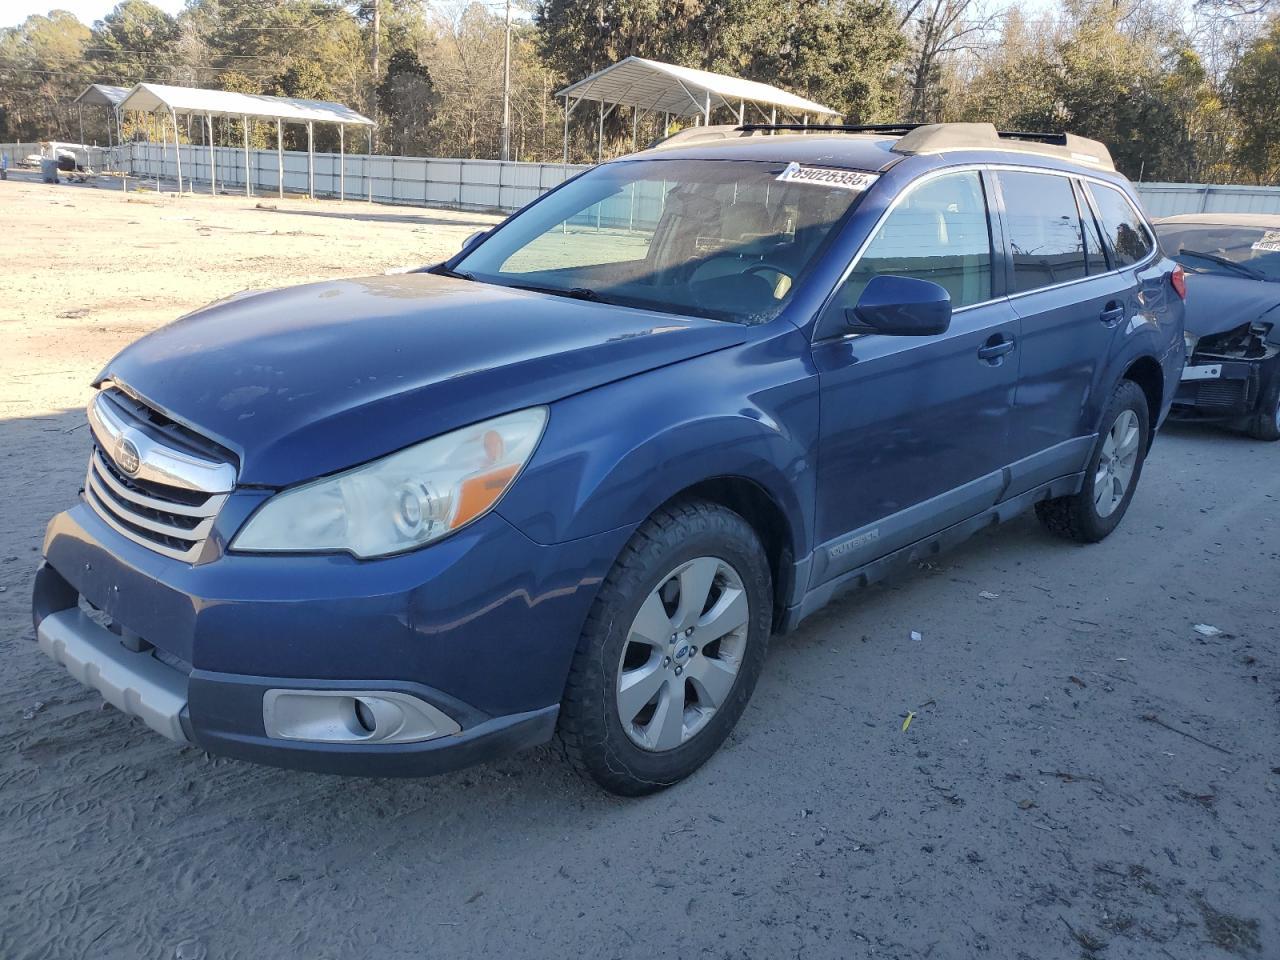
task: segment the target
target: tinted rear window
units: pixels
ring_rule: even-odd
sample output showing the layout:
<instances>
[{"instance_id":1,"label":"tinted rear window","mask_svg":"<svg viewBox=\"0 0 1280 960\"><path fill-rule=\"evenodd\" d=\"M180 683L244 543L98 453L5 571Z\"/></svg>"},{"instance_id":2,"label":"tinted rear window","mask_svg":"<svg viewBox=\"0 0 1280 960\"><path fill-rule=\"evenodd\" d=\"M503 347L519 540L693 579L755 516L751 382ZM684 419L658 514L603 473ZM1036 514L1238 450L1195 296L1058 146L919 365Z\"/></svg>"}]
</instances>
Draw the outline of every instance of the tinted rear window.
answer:
<instances>
[{"instance_id":1,"label":"tinted rear window","mask_svg":"<svg viewBox=\"0 0 1280 960\"><path fill-rule=\"evenodd\" d=\"M1121 267L1132 265L1144 260L1154 249L1153 239L1144 221L1123 193L1115 188L1094 183L1091 188L1105 232L1108 236L1117 261L1116 266Z\"/></svg>"},{"instance_id":2,"label":"tinted rear window","mask_svg":"<svg viewBox=\"0 0 1280 960\"><path fill-rule=\"evenodd\" d=\"M1066 177L1022 172L1000 172L999 177L1003 195L1010 244L1014 261L1014 292L1023 292L1081 278L1087 275L1085 244L1071 180Z\"/></svg>"}]
</instances>

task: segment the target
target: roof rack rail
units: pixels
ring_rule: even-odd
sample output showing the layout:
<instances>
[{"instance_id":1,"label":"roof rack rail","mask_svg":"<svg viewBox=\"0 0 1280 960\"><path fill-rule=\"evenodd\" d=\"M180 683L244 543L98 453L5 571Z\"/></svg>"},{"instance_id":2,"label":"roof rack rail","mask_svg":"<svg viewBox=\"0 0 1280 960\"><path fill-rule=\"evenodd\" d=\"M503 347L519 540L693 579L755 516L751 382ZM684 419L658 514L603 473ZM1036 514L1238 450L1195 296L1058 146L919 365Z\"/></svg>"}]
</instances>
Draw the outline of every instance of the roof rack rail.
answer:
<instances>
[{"instance_id":1,"label":"roof rack rail","mask_svg":"<svg viewBox=\"0 0 1280 960\"><path fill-rule=\"evenodd\" d=\"M743 124L735 128L747 132L790 131L803 132L834 132L904 134L924 125L919 123L836 124L761 123L759 124Z\"/></svg>"},{"instance_id":2,"label":"roof rack rail","mask_svg":"<svg viewBox=\"0 0 1280 960\"><path fill-rule=\"evenodd\" d=\"M882 134L899 138L889 147L895 154L908 155L961 150L998 150L1049 156L1086 166L1115 171L1114 163L1108 148L1100 142L1063 132L999 131L992 123L923 123L901 122L866 124L808 124L784 123L700 126L684 129L650 146L665 147L712 140L732 139L772 132Z\"/></svg>"},{"instance_id":3,"label":"roof rack rail","mask_svg":"<svg viewBox=\"0 0 1280 960\"><path fill-rule=\"evenodd\" d=\"M751 135L734 124L718 124L718 125L687 127L666 136L655 139L645 149L667 148L701 142L742 138Z\"/></svg>"},{"instance_id":4,"label":"roof rack rail","mask_svg":"<svg viewBox=\"0 0 1280 960\"><path fill-rule=\"evenodd\" d=\"M667 136L652 141L646 149L666 148L710 141L744 138L773 132L838 133L879 133L894 136L901 136L922 125L911 123L866 124L862 125L836 124L760 123L756 124L723 124L685 128Z\"/></svg>"},{"instance_id":5,"label":"roof rack rail","mask_svg":"<svg viewBox=\"0 0 1280 960\"><path fill-rule=\"evenodd\" d=\"M995 149L1049 156L1088 166L1115 171L1114 162L1107 147L1100 142L1070 134L1015 131L999 131L991 123L938 123L918 126L901 137L890 149L901 154L917 154L969 149Z\"/></svg>"},{"instance_id":6,"label":"roof rack rail","mask_svg":"<svg viewBox=\"0 0 1280 960\"><path fill-rule=\"evenodd\" d=\"M1062 132L1055 133L1049 132L1017 131L1009 131L997 130L997 137L1032 142L1037 142L1061 146L1066 145L1066 133Z\"/></svg>"},{"instance_id":7,"label":"roof rack rail","mask_svg":"<svg viewBox=\"0 0 1280 960\"><path fill-rule=\"evenodd\" d=\"M1100 142L1063 132L999 131L991 123L923 123L899 122L868 124L745 124L733 129L743 135L762 132L849 133L878 133L900 137L891 149L898 154L916 154L968 149L995 149L1051 156L1077 163L1109 170L1116 169L1108 148Z\"/></svg>"}]
</instances>

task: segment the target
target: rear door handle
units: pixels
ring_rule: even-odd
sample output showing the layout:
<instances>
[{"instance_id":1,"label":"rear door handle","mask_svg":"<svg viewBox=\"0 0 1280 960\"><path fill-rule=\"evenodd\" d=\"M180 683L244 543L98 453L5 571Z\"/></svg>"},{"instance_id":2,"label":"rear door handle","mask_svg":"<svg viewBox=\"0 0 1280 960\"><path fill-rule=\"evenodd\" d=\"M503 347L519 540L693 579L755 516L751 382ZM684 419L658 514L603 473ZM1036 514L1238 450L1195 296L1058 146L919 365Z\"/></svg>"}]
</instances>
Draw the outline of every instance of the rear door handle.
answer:
<instances>
[{"instance_id":1,"label":"rear door handle","mask_svg":"<svg viewBox=\"0 0 1280 960\"><path fill-rule=\"evenodd\" d=\"M1005 338L998 333L988 340L977 352L980 359L990 362L997 362L1004 356L1012 351L1015 347L1015 341L1011 338Z\"/></svg>"},{"instance_id":2,"label":"rear door handle","mask_svg":"<svg viewBox=\"0 0 1280 960\"><path fill-rule=\"evenodd\" d=\"M1100 321L1105 325L1109 327L1117 325L1124 317L1124 309L1123 305L1115 301L1109 301L1099 317Z\"/></svg>"}]
</instances>

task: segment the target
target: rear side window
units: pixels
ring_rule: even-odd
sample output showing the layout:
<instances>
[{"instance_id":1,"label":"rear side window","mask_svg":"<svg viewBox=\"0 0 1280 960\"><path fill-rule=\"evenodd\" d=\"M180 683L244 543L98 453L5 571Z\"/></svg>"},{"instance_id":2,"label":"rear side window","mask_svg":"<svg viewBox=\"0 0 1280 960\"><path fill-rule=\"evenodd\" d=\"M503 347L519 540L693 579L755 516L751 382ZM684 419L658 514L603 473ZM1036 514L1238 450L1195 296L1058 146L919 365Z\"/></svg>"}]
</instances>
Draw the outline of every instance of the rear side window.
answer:
<instances>
[{"instance_id":1,"label":"rear side window","mask_svg":"<svg viewBox=\"0 0 1280 960\"><path fill-rule=\"evenodd\" d=\"M1127 197L1116 188L1094 183L1091 188L1104 228L1116 257L1116 267L1122 267L1133 265L1147 258L1154 249L1154 243L1146 224Z\"/></svg>"},{"instance_id":2,"label":"rear side window","mask_svg":"<svg viewBox=\"0 0 1280 960\"><path fill-rule=\"evenodd\" d=\"M833 305L841 309L855 306L867 283L878 274L909 277L935 282L948 290L954 309L991 299L991 245L986 202L980 174L973 170L940 176L910 188L881 225L837 295Z\"/></svg>"},{"instance_id":3,"label":"rear side window","mask_svg":"<svg viewBox=\"0 0 1280 960\"><path fill-rule=\"evenodd\" d=\"M1083 184L1076 181L1076 197L1084 227L1088 273L1095 274L1106 272L1107 268L1105 249L1098 224L1089 203Z\"/></svg>"},{"instance_id":4,"label":"rear side window","mask_svg":"<svg viewBox=\"0 0 1280 960\"><path fill-rule=\"evenodd\" d=\"M1013 292L1024 292L1082 278L1088 274L1084 236L1071 180L1067 177L1023 172L1001 172L999 176L1014 267Z\"/></svg>"}]
</instances>

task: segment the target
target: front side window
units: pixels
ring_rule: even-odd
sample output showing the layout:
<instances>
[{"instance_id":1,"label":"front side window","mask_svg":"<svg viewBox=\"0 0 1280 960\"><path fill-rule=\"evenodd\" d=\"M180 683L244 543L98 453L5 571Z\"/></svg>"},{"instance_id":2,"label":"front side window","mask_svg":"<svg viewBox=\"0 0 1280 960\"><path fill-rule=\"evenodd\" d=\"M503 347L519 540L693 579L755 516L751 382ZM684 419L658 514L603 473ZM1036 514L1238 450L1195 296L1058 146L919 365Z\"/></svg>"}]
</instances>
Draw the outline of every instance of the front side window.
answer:
<instances>
[{"instance_id":1,"label":"front side window","mask_svg":"<svg viewBox=\"0 0 1280 960\"><path fill-rule=\"evenodd\" d=\"M910 188L882 223L836 295L833 307L841 311L855 306L867 284L877 274L910 277L935 282L949 291L953 309L990 300L992 253L986 202L980 173L967 171L937 177Z\"/></svg>"},{"instance_id":2,"label":"front side window","mask_svg":"<svg viewBox=\"0 0 1280 960\"><path fill-rule=\"evenodd\" d=\"M781 311L835 229L855 206L874 175L823 169L824 177L795 177L785 162L680 159L623 161L598 166L515 216L452 266L452 271L480 281L629 306L743 323L767 322Z\"/></svg>"},{"instance_id":3,"label":"front side window","mask_svg":"<svg viewBox=\"0 0 1280 960\"><path fill-rule=\"evenodd\" d=\"M999 177L1014 268L1013 292L1025 292L1085 277L1087 273L1085 244L1080 215L1070 178L1061 176L1021 172L1000 172Z\"/></svg>"},{"instance_id":4,"label":"front side window","mask_svg":"<svg viewBox=\"0 0 1280 960\"><path fill-rule=\"evenodd\" d=\"M1154 242L1144 221L1127 197L1116 188L1094 183L1091 188L1105 232L1108 236L1119 268L1136 264L1147 258L1154 249Z\"/></svg>"}]
</instances>

